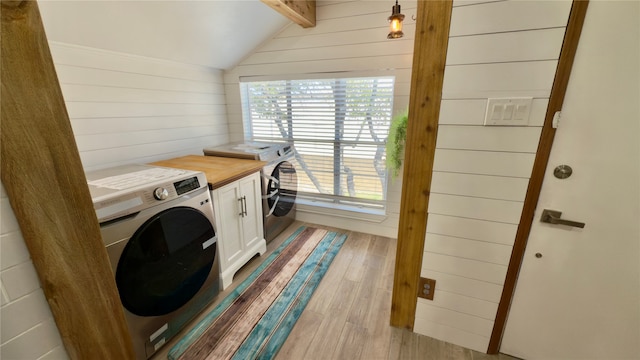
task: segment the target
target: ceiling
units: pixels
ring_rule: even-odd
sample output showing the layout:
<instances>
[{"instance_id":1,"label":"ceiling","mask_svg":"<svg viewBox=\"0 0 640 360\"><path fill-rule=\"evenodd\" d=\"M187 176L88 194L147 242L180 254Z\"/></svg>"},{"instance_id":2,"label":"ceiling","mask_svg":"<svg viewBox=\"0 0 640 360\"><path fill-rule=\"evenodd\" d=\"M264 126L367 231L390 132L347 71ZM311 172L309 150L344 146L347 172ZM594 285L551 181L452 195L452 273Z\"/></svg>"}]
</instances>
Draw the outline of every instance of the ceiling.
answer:
<instances>
[{"instance_id":1,"label":"ceiling","mask_svg":"<svg viewBox=\"0 0 640 360\"><path fill-rule=\"evenodd\" d=\"M39 6L48 40L173 61L222 69L232 68L262 43L272 37L291 22L258 0L195 0L161 1L132 0L128 1L106 0L60 1L54 0L39 0Z\"/></svg>"}]
</instances>

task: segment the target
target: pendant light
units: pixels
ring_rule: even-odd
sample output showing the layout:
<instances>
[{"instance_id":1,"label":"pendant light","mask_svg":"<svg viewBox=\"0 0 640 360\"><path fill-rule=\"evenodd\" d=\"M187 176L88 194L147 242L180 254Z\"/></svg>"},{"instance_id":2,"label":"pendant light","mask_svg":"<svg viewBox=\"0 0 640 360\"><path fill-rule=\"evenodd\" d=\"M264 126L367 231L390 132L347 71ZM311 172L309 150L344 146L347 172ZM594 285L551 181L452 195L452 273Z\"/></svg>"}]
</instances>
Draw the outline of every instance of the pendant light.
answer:
<instances>
[{"instance_id":1,"label":"pendant light","mask_svg":"<svg viewBox=\"0 0 640 360\"><path fill-rule=\"evenodd\" d=\"M400 13L401 9L400 5L398 4L398 0L396 0L396 4L392 8L392 13L388 20L390 24L390 31L387 37L388 39L392 39L399 38L403 37L402 26L402 22L404 18L404 15Z\"/></svg>"}]
</instances>

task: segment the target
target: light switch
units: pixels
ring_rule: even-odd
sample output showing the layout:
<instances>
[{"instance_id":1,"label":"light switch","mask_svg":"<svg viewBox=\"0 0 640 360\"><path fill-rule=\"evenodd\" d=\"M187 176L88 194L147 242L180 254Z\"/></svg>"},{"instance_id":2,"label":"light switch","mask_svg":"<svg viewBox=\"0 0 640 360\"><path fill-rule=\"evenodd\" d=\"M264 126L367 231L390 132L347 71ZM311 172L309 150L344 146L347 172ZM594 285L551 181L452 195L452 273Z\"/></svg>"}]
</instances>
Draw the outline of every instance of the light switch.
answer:
<instances>
[{"instance_id":1,"label":"light switch","mask_svg":"<svg viewBox=\"0 0 640 360\"><path fill-rule=\"evenodd\" d=\"M488 100L486 110L484 125L487 126L527 126L532 104L533 98L493 98Z\"/></svg>"},{"instance_id":2,"label":"light switch","mask_svg":"<svg viewBox=\"0 0 640 360\"><path fill-rule=\"evenodd\" d=\"M520 104L522 105L517 105L513 119L517 121L521 121L528 120L529 111L529 107L526 105Z\"/></svg>"},{"instance_id":3,"label":"light switch","mask_svg":"<svg viewBox=\"0 0 640 360\"><path fill-rule=\"evenodd\" d=\"M502 120L507 121L508 121L513 119L514 105L515 104L505 104L505 111L504 111Z\"/></svg>"},{"instance_id":4,"label":"light switch","mask_svg":"<svg viewBox=\"0 0 640 360\"><path fill-rule=\"evenodd\" d=\"M498 121L502 120L504 106L500 104L495 104L497 105L493 105L493 114L492 112L491 120Z\"/></svg>"}]
</instances>

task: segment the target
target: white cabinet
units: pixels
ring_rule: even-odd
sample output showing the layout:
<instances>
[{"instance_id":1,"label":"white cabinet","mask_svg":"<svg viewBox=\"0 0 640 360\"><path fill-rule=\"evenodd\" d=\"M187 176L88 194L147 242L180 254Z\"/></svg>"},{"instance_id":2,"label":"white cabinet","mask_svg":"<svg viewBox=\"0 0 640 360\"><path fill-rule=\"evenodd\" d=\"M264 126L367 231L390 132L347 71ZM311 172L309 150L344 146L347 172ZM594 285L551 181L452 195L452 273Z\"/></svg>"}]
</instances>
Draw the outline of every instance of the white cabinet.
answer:
<instances>
[{"instance_id":1,"label":"white cabinet","mask_svg":"<svg viewBox=\"0 0 640 360\"><path fill-rule=\"evenodd\" d=\"M211 191L215 220L218 236L218 247L220 252L221 278L223 290L231 284L234 274L249 260L256 254L264 254L266 250L266 243L263 232L263 215L262 210L260 176L257 172Z\"/></svg>"}]
</instances>

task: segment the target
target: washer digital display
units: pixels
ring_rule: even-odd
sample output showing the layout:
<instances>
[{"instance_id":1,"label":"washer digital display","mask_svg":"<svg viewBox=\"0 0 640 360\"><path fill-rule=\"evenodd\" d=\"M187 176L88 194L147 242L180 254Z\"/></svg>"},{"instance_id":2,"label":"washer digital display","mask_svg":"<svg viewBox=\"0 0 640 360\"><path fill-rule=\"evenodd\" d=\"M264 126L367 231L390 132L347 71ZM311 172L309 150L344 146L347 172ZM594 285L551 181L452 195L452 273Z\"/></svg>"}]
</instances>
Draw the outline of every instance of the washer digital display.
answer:
<instances>
[{"instance_id":1,"label":"washer digital display","mask_svg":"<svg viewBox=\"0 0 640 360\"><path fill-rule=\"evenodd\" d=\"M177 182L174 183L174 186L178 195L181 195L188 192L199 188L200 186L199 182L197 177L194 177L187 179Z\"/></svg>"}]
</instances>

